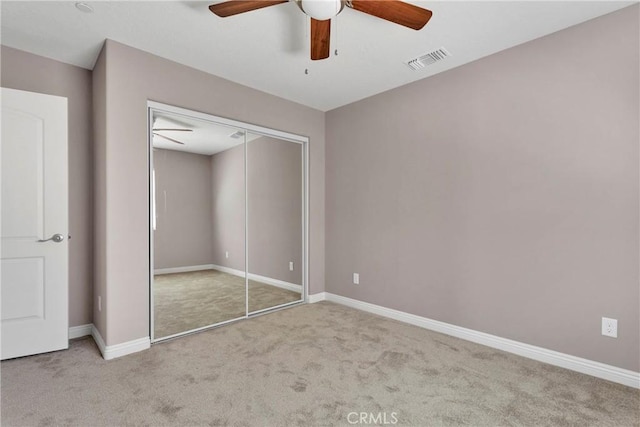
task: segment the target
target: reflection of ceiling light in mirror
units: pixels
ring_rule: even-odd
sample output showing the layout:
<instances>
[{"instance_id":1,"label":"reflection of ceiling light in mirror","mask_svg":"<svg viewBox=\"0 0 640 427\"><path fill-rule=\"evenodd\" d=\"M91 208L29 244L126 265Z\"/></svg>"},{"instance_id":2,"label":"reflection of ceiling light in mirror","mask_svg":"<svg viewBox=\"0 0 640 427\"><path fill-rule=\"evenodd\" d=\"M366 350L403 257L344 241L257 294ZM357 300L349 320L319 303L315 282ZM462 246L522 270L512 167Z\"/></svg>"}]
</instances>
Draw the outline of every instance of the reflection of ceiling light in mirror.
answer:
<instances>
[{"instance_id":1,"label":"reflection of ceiling light in mirror","mask_svg":"<svg viewBox=\"0 0 640 427\"><path fill-rule=\"evenodd\" d=\"M229 138L238 139L242 138L242 137L246 134L242 131L237 131L229 136L231 137Z\"/></svg>"},{"instance_id":2,"label":"reflection of ceiling light in mirror","mask_svg":"<svg viewBox=\"0 0 640 427\"><path fill-rule=\"evenodd\" d=\"M75 7L79 10L85 13L93 13L94 10L92 6L91 6L86 3L81 2L77 2L76 4L75 2Z\"/></svg>"}]
</instances>

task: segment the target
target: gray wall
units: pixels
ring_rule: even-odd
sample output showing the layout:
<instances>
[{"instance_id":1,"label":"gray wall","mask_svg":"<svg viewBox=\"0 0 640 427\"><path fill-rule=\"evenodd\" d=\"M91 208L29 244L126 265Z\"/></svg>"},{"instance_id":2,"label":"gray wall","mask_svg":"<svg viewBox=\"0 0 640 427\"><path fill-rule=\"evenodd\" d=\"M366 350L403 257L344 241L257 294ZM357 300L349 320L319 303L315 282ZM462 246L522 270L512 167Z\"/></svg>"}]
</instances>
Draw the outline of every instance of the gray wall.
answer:
<instances>
[{"instance_id":1,"label":"gray wall","mask_svg":"<svg viewBox=\"0 0 640 427\"><path fill-rule=\"evenodd\" d=\"M418 82L327 112L326 181L327 202L326 291L636 371L639 367L639 163L639 10L633 6ZM619 319L618 339L600 336L601 316ZM360 273L360 285L351 284L353 271Z\"/></svg>"},{"instance_id":2,"label":"gray wall","mask_svg":"<svg viewBox=\"0 0 640 427\"><path fill-rule=\"evenodd\" d=\"M97 260L104 260L106 256L106 247L104 243L107 237L106 222L107 201L106 164L101 160L106 158L106 152L107 120L108 122L106 97L107 89L107 72L106 53L103 47L94 67L92 76L93 92L93 130L94 152L93 162L94 168L94 190L93 194L94 202L94 272L93 307L93 323L103 338L107 336L107 321L106 310L102 310L98 300L102 297L103 307L106 307L108 302L107 285L107 264Z\"/></svg>"},{"instance_id":3,"label":"gray wall","mask_svg":"<svg viewBox=\"0 0 640 427\"><path fill-rule=\"evenodd\" d=\"M247 166L248 218L249 272L259 275L301 285L302 277L302 145L272 138L262 137L247 143ZM289 271L289 261L294 261L294 271Z\"/></svg>"},{"instance_id":4,"label":"gray wall","mask_svg":"<svg viewBox=\"0 0 640 427\"><path fill-rule=\"evenodd\" d=\"M240 145L211 156L211 181L212 203L211 207L213 227L212 226L213 246L212 262L217 265L245 271L245 198L244 145ZM229 252L229 258L225 258L225 252Z\"/></svg>"},{"instance_id":5,"label":"gray wall","mask_svg":"<svg viewBox=\"0 0 640 427\"><path fill-rule=\"evenodd\" d=\"M154 149L153 159L156 189L156 229L154 233L154 269L192 266L210 264L213 256L211 206L212 202L211 181L211 156L163 149Z\"/></svg>"},{"instance_id":6,"label":"gray wall","mask_svg":"<svg viewBox=\"0 0 640 427\"><path fill-rule=\"evenodd\" d=\"M322 292L324 288L324 148L325 116L322 112L258 91L112 41L107 40L103 52L106 62L106 74L104 78L106 86L106 145L98 160L105 169L105 210L106 232L104 240L97 242L103 252L96 259L96 266L101 272L100 280L105 281L108 301L102 308L106 312L105 341L108 346L149 336L149 266L147 261L149 251L148 178L146 133L146 102L150 99L199 111L310 136L310 293Z\"/></svg>"},{"instance_id":7,"label":"gray wall","mask_svg":"<svg viewBox=\"0 0 640 427\"><path fill-rule=\"evenodd\" d=\"M92 130L91 126L92 96L91 71L4 46L1 46L1 86L15 89L68 97L69 160L69 228L72 238L69 242L69 325L74 326L92 323L93 270L93 227Z\"/></svg>"}]
</instances>

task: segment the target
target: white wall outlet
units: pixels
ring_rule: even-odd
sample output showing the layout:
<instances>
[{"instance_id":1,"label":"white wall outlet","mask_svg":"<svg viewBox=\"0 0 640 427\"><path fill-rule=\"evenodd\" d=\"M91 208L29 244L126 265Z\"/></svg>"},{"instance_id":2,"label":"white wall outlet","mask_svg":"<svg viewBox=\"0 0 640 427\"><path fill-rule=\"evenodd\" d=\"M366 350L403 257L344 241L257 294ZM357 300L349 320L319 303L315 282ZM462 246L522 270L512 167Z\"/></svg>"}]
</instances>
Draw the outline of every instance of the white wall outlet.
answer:
<instances>
[{"instance_id":1,"label":"white wall outlet","mask_svg":"<svg viewBox=\"0 0 640 427\"><path fill-rule=\"evenodd\" d=\"M602 320L602 335L617 338L617 319L615 319L603 317Z\"/></svg>"},{"instance_id":2,"label":"white wall outlet","mask_svg":"<svg viewBox=\"0 0 640 427\"><path fill-rule=\"evenodd\" d=\"M291 261L289 263L289 271L294 271L294 263L295 262Z\"/></svg>"},{"instance_id":3,"label":"white wall outlet","mask_svg":"<svg viewBox=\"0 0 640 427\"><path fill-rule=\"evenodd\" d=\"M227 251L225 251L225 258L227 258L228 260L229 256L229 252Z\"/></svg>"},{"instance_id":4,"label":"white wall outlet","mask_svg":"<svg viewBox=\"0 0 640 427\"><path fill-rule=\"evenodd\" d=\"M98 309L100 313L102 309L101 296L98 296Z\"/></svg>"},{"instance_id":5,"label":"white wall outlet","mask_svg":"<svg viewBox=\"0 0 640 427\"><path fill-rule=\"evenodd\" d=\"M353 284L359 284L359 274L357 273L353 273Z\"/></svg>"}]
</instances>

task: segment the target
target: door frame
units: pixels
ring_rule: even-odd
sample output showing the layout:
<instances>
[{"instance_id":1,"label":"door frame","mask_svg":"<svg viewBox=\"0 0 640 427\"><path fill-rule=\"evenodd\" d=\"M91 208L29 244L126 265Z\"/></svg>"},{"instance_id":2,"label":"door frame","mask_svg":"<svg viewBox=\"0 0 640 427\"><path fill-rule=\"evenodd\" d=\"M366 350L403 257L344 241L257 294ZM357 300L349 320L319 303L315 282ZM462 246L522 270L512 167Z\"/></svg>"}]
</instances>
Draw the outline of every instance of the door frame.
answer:
<instances>
[{"instance_id":1,"label":"door frame","mask_svg":"<svg viewBox=\"0 0 640 427\"><path fill-rule=\"evenodd\" d=\"M308 262L309 241L309 137L258 125L167 104L151 100L147 100L147 166L148 170L149 218L149 334L152 344L223 325L243 319L253 317L308 302L309 260ZM249 313L248 308L248 265L249 261L248 256L249 245L248 220L247 167L246 140L244 144L245 191L245 316L186 331L165 337L155 338L154 333L154 279L153 202L153 135L152 131L153 123L153 117L156 112L180 115L205 121L215 124L234 127L252 133L300 144L302 148L302 187L303 191L302 206L302 292L300 300Z\"/></svg>"}]
</instances>

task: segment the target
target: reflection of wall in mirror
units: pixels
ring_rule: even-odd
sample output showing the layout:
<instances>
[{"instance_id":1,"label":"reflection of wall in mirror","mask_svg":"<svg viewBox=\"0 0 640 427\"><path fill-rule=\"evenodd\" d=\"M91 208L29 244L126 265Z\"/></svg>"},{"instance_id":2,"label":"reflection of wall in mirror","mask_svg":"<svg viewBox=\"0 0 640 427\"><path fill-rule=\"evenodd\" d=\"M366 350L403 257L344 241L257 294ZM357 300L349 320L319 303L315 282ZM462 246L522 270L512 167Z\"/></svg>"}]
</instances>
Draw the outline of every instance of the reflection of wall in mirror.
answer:
<instances>
[{"instance_id":1,"label":"reflection of wall in mirror","mask_svg":"<svg viewBox=\"0 0 640 427\"><path fill-rule=\"evenodd\" d=\"M211 207L212 219L212 224L211 234L213 242L212 263L216 265L243 271L245 270L245 191L244 168L244 145L240 145L211 156L211 185L212 203Z\"/></svg>"},{"instance_id":2,"label":"reflection of wall in mirror","mask_svg":"<svg viewBox=\"0 0 640 427\"><path fill-rule=\"evenodd\" d=\"M249 215L248 219L249 273L301 285L302 279L302 145L267 137L261 137L247 142L247 180ZM239 146L212 156L214 223L213 232L214 250L214 264L244 270L244 265L235 265L235 259L225 257L227 248L239 247L233 236L244 232L244 199L240 205L237 198L233 198L229 188L243 184L242 173L243 147ZM292 261L293 271L289 270Z\"/></svg>"},{"instance_id":3,"label":"reflection of wall in mirror","mask_svg":"<svg viewBox=\"0 0 640 427\"><path fill-rule=\"evenodd\" d=\"M211 172L210 156L160 149L154 149L156 228L154 232L154 269L184 267L210 264L212 257L212 228L210 210L212 199L210 180Z\"/></svg>"},{"instance_id":4,"label":"reflection of wall in mirror","mask_svg":"<svg viewBox=\"0 0 640 427\"><path fill-rule=\"evenodd\" d=\"M302 285L302 191L303 187L302 172L302 145L272 138L262 137L247 143L247 167L249 215L248 221L249 251L249 272L255 274ZM294 270L289 270L289 262L293 262Z\"/></svg>"}]
</instances>

